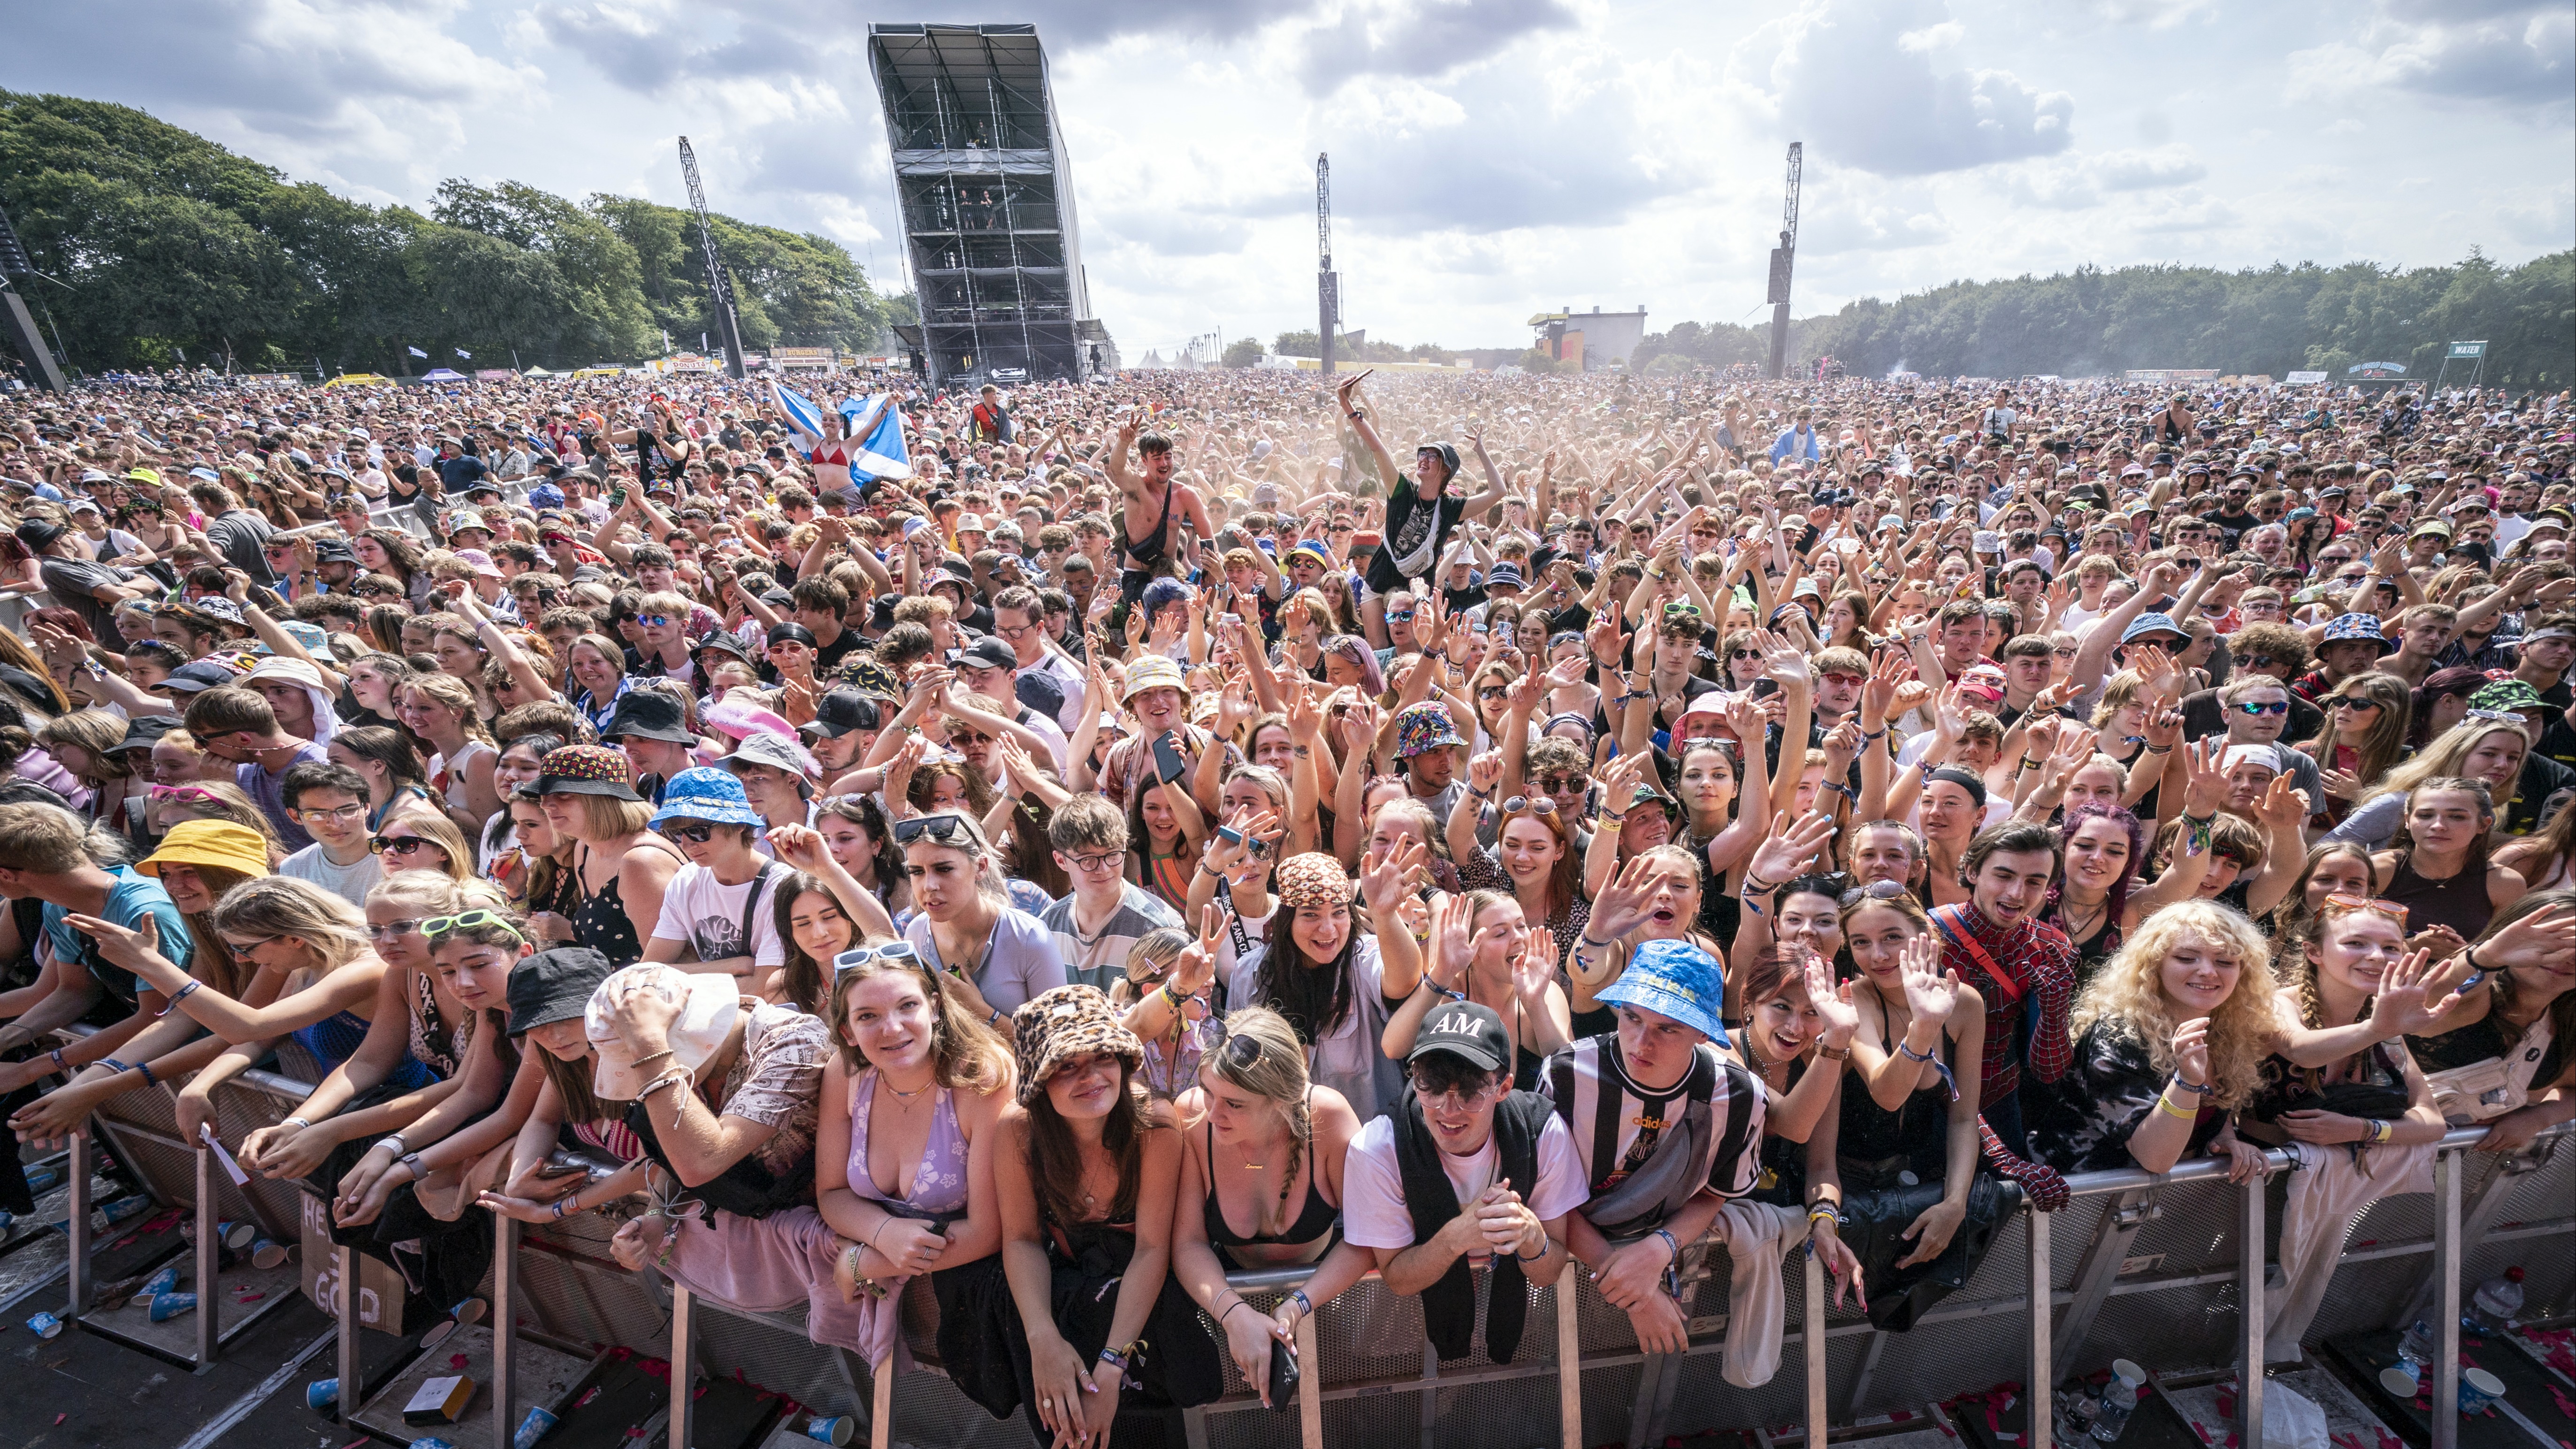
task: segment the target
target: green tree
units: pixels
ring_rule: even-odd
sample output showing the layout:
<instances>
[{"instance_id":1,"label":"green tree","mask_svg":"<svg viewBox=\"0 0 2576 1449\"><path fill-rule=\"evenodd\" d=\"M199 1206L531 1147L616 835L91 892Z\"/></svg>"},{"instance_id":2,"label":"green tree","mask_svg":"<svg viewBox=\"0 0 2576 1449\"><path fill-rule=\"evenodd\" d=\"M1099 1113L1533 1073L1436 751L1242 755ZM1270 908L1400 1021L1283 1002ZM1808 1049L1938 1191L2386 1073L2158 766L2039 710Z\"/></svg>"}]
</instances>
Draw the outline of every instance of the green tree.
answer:
<instances>
[{"instance_id":1,"label":"green tree","mask_svg":"<svg viewBox=\"0 0 2576 1449\"><path fill-rule=\"evenodd\" d=\"M1257 339L1247 337L1238 339L1227 345L1222 355L1222 365L1229 368L1246 368L1255 366L1264 354L1264 349Z\"/></svg>"},{"instance_id":2,"label":"green tree","mask_svg":"<svg viewBox=\"0 0 2576 1449\"><path fill-rule=\"evenodd\" d=\"M1281 331L1273 341L1272 351L1281 356L1320 357L1320 335L1315 329Z\"/></svg>"}]
</instances>

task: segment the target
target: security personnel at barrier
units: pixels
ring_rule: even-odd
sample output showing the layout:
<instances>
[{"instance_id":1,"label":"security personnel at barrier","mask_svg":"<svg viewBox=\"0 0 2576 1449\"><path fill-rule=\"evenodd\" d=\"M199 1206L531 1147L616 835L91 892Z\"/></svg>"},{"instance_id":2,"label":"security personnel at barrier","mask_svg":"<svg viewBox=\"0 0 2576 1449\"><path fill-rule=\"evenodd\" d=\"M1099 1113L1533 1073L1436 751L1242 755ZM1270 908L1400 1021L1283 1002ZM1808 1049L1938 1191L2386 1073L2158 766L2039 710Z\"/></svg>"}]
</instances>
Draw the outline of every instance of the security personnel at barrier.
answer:
<instances>
[{"instance_id":1,"label":"security personnel at barrier","mask_svg":"<svg viewBox=\"0 0 2576 1449\"><path fill-rule=\"evenodd\" d=\"M1345 1169L1345 1237L1371 1251L1388 1290L1422 1297L1427 1334L1444 1362L1465 1356L1471 1348L1476 1316L1473 1264L1489 1267L1485 1349L1493 1362L1508 1362L1516 1353L1528 1310L1527 1286L1555 1284L1566 1266L1568 1218L1590 1195L1572 1133L1543 1096L1511 1089L1512 1037L1493 1009L1473 1002L1447 1002L1429 1013L1406 1059L1412 1082L1387 1113L1367 1122L1351 1145Z\"/></svg>"}]
</instances>

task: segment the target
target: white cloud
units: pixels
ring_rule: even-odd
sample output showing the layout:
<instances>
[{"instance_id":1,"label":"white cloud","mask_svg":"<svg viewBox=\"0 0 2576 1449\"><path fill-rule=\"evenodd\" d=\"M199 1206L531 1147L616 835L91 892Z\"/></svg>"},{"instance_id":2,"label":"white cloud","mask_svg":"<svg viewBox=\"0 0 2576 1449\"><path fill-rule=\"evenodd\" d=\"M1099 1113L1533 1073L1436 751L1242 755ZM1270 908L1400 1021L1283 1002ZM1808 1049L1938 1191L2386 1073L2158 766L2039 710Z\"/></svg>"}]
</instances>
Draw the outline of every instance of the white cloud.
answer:
<instances>
[{"instance_id":1,"label":"white cloud","mask_svg":"<svg viewBox=\"0 0 2576 1449\"><path fill-rule=\"evenodd\" d=\"M2380 15L2351 40L2337 40L2289 57L2297 94L2317 98L2352 98L2390 92L2420 96L2455 105L2499 110L2520 118L2562 125L2576 104L2576 14L2563 5L2536 6L2516 0L2473 0L2461 5L2430 5L2421 0L2389 0Z\"/></svg>"},{"instance_id":2,"label":"white cloud","mask_svg":"<svg viewBox=\"0 0 2576 1449\"><path fill-rule=\"evenodd\" d=\"M1336 21L1312 29L1302 41L1301 80L1312 95L1328 95L1351 81L1374 75L1420 78L1445 75L1498 53L1527 34L1572 27L1576 17L1564 0L1389 0L1373 4L1346 0Z\"/></svg>"},{"instance_id":3,"label":"white cloud","mask_svg":"<svg viewBox=\"0 0 2576 1449\"><path fill-rule=\"evenodd\" d=\"M1806 137L1820 154L1885 175L1920 176L2062 152L2071 143L2074 101L2067 93L2037 91L2006 69L1937 69L1929 51L1965 33L1940 0L1810 0L1798 11L1764 27L1736 53L1741 76L1766 94L1766 106L1791 133Z\"/></svg>"}]
</instances>

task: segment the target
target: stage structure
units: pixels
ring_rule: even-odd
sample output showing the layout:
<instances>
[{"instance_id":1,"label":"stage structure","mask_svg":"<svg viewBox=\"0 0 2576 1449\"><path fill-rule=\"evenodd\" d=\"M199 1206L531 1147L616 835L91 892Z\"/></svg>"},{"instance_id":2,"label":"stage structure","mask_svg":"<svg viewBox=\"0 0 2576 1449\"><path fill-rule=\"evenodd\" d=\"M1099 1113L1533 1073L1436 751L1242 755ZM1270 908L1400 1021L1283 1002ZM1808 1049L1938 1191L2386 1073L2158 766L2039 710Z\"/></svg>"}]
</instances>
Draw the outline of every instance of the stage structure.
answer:
<instances>
[{"instance_id":1,"label":"stage structure","mask_svg":"<svg viewBox=\"0 0 2576 1449\"><path fill-rule=\"evenodd\" d=\"M1054 111L1043 49L1035 26L1024 24L949 25L871 24L869 54L886 118L908 270L919 303L918 354L931 383L1085 379L1117 370L1116 348L1091 309L1080 253L1069 160Z\"/></svg>"},{"instance_id":2,"label":"stage structure","mask_svg":"<svg viewBox=\"0 0 2576 1449\"><path fill-rule=\"evenodd\" d=\"M694 154L688 139L682 135L678 144L680 161L701 240L702 254L708 270L710 306L723 347L726 374L737 382L745 379L746 369L734 292L712 229Z\"/></svg>"},{"instance_id":3,"label":"stage structure","mask_svg":"<svg viewBox=\"0 0 2576 1449\"><path fill-rule=\"evenodd\" d=\"M1786 196L1779 245L1771 252L1767 300L1774 306L1767 376L1776 380L1785 376L1790 325L1790 300L1796 238L1802 166L1802 142L1791 142L1787 154Z\"/></svg>"}]
</instances>

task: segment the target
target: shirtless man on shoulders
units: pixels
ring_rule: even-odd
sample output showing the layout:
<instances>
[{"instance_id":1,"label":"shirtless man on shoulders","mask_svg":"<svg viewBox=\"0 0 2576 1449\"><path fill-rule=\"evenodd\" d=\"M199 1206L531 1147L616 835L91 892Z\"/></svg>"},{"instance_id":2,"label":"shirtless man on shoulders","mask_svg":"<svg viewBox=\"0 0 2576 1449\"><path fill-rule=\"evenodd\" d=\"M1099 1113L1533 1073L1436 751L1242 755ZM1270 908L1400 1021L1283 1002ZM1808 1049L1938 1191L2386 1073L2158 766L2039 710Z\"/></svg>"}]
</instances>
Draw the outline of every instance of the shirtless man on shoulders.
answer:
<instances>
[{"instance_id":1,"label":"shirtless man on shoulders","mask_svg":"<svg viewBox=\"0 0 2576 1449\"><path fill-rule=\"evenodd\" d=\"M1194 538L1204 540L1215 536L1203 503L1194 489L1173 479L1178 462L1170 439L1158 432L1138 434L1143 415L1141 409L1122 420L1106 469L1123 500L1121 599L1130 604L1140 599L1148 582L1157 575L1180 577L1185 573L1172 532L1175 519ZM1138 456L1138 471L1130 472L1127 457L1132 445Z\"/></svg>"}]
</instances>

